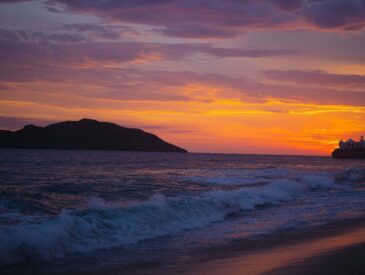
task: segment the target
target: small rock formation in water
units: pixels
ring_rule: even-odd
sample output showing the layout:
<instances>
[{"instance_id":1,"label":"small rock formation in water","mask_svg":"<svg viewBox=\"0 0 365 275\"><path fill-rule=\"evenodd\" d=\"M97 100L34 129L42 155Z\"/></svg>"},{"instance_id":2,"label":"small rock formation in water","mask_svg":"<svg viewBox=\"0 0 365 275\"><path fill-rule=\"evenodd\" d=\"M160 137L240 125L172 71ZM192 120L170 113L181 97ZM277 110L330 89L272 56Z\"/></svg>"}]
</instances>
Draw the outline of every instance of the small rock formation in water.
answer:
<instances>
[{"instance_id":1,"label":"small rock formation in water","mask_svg":"<svg viewBox=\"0 0 365 275\"><path fill-rule=\"evenodd\" d=\"M123 127L112 123L104 122L88 119L82 119L78 121L68 121L49 125L45 127L40 127L33 125L27 125L20 130L14 131L0 130L0 148L18 148L41 149L74 149L97 150L111 150L134 151L157 152L187 152L186 150L166 142L157 136L139 129L129 128Z\"/></svg>"},{"instance_id":2,"label":"small rock formation in water","mask_svg":"<svg viewBox=\"0 0 365 275\"><path fill-rule=\"evenodd\" d=\"M365 160L365 142L363 136L360 137L362 138L358 142L351 139L351 138L346 141L344 141L340 140L339 144L339 148L335 149L332 153L333 158L364 158Z\"/></svg>"}]
</instances>

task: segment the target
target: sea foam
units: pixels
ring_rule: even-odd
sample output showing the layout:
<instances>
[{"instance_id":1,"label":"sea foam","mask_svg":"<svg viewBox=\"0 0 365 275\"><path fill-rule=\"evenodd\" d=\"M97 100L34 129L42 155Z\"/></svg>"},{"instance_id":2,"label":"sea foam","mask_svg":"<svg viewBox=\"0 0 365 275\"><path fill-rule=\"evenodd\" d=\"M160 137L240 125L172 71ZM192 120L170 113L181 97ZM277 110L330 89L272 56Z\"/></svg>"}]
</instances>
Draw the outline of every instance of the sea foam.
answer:
<instances>
[{"instance_id":1,"label":"sea foam","mask_svg":"<svg viewBox=\"0 0 365 275\"><path fill-rule=\"evenodd\" d=\"M162 194L157 193L145 201L126 206L118 203L109 203L97 198L92 198L85 209L76 211L64 210L57 216L46 221L35 223L31 222L0 227L0 261L1 265L27 260L45 260L63 257L75 253L80 253L137 243L141 241L178 233L182 231L206 226L214 222L220 221L233 214L238 214L253 210L261 206L278 205L289 202L300 195L313 189L342 188L332 178L321 176L311 177L299 177L295 180L281 179L272 179L268 184L261 186L239 188L232 190L218 190L205 192L194 196L187 196L167 197Z\"/></svg>"}]
</instances>

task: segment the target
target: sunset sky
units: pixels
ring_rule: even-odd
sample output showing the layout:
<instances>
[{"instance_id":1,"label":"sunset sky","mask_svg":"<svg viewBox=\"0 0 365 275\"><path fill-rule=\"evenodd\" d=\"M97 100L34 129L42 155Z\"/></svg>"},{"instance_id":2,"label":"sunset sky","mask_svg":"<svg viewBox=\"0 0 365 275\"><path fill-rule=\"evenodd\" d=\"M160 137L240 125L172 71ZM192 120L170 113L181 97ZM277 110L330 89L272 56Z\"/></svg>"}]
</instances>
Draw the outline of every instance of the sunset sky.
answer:
<instances>
[{"instance_id":1,"label":"sunset sky","mask_svg":"<svg viewBox=\"0 0 365 275\"><path fill-rule=\"evenodd\" d=\"M0 0L0 128L16 130L27 124L45 125L55 122L88 118L112 122L125 126L141 128L192 152L205 152L328 155L337 145L339 139L356 138L365 133L365 0L125 0L80 0L8 1Z\"/></svg>"}]
</instances>

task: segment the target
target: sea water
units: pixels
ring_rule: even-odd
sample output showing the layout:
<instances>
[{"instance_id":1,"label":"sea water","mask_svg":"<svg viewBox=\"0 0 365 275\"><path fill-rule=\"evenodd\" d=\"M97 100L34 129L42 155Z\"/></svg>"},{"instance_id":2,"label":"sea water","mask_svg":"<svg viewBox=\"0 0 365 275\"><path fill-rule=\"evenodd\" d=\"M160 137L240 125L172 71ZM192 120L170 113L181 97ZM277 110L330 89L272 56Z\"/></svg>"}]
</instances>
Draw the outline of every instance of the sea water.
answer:
<instances>
[{"instance_id":1,"label":"sea water","mask_svg":"<svg viewBox=\"0 0 365 275\"><path fill-rule=\"evenodd\" d=\"M47 150L1 150L0 152L0 270L15 271L36 270L69 271L116 266L120 268L137 265L156 265L183 262L203 254L212 249L253 237L262 236L283 230L294 230L361 216L365 214L365 160L338 160L327 157L175 153L150 153L107 151Z\"/></svg>"}]
</instances>

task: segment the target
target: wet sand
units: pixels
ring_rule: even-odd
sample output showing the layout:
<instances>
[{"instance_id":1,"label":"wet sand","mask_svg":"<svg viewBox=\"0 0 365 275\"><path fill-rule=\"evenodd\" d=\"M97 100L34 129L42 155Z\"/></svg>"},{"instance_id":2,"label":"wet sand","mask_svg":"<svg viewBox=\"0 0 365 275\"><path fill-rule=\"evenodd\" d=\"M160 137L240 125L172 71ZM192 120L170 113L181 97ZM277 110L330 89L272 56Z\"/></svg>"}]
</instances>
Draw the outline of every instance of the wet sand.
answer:
<instances>
[{"instance_id":1,"label":"wet sand","mask_svg":"<svg viewBox=\"0 0 365 275\"><path fill-rule=\"evenodd\" d=\"M246 255L238 257L208 261L204 263L193 265L185 269L185 272L200 274L261 274L265 273L280 274L298 274L301 270L303 274L307 274L313 262L317 263L318 274L324 274L321 270L326 269L334 270L324 265L330 265L336 260L329 260L329 256L325 257L330 251L335 250L347 249L350 251L359 251L355 249L358 245L365 245L365 228L361 228L341 235L323 238L311 241L307 240L301 243L290 245L286 245L266 250L255 252L250 255ZM331 256L340 262L343 261L345 266L350 266L354 264L348 262L353 259L348 257L343 259L340 257L341 253L339 252ZM364 254L354 256L354 260L364 256ZM294 263L304 261L302 265Z\"/></svg>"},{"instance_id":2,"label":"wet sand","mask_svg":"<svg viewBox=\"0 0 365 275\"><path fill-rule=\"evenodd\" d=\"M336 223L313 228L307 231L297 232L283 232L264 237L256 240L245 240L228 250L227 247L211 251L205 260L199 259L195 262L181 263L174 265L150 268L142 266L123 271L114 270L106 273L113 274L221 274L227 275L232 274L347 274L365 274L365 263L363 259L365 255L365 218L353 220L341 221Z\"/></svg>"},{"instance_id":3,"label":"wet sand","mask_svg":"<svg viewBox=\"0 0 365 275\"><path fill-rule=\"evenodd\" d=\"M363 242L362 244L354 245L340 249L321 254L296 263L275 269L267 273L269 275L289 274L304 275L309 274L313 275L320 274L329 274L333 275L352 274L365 274L365 265L364 261L365 251L365 245Z\"/></svg>"}]
</instances>

